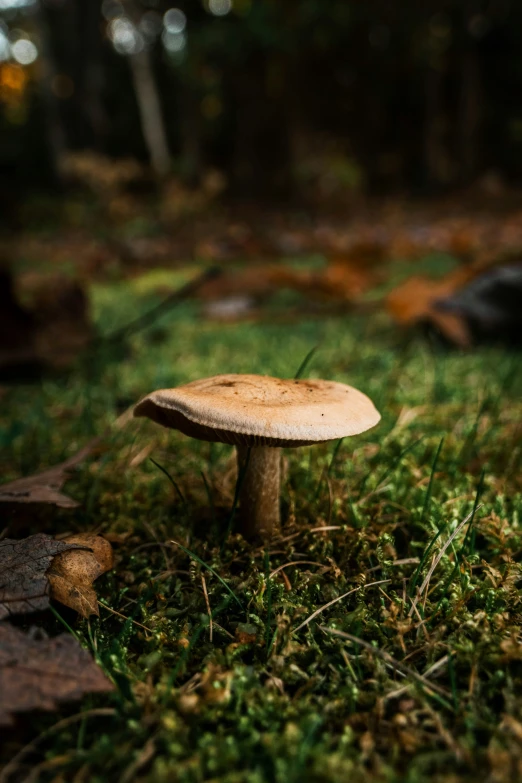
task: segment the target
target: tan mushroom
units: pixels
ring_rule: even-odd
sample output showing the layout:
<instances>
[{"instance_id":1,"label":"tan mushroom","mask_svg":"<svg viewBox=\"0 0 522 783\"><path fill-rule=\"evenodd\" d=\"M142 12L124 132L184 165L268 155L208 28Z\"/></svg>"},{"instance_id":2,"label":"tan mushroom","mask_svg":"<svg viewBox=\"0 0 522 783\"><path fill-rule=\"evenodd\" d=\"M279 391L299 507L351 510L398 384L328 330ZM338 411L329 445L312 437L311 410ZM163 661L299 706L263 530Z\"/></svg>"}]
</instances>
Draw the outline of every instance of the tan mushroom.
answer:
<instances>
[{"instance_id":1,"label":"tan mushroom","mask_svg":"<svg viewBox=\"0 0 522 783\"><path fill-rule=\"evenodd\" d=\"M134 408L134 415L147 417L155 422L201 440L234 444L237 449L239 475L242 479L239 493L240 531L247 537L270 535L280 525L280 477L281 447L299 447L329 441L361 433L376 425L380 419L380 415L369 398L355 388L336 382L320 380L286 380L266 376L229 374L198 380L175 388L155 391L143 398Z\"/></svg>"}]
</instances>

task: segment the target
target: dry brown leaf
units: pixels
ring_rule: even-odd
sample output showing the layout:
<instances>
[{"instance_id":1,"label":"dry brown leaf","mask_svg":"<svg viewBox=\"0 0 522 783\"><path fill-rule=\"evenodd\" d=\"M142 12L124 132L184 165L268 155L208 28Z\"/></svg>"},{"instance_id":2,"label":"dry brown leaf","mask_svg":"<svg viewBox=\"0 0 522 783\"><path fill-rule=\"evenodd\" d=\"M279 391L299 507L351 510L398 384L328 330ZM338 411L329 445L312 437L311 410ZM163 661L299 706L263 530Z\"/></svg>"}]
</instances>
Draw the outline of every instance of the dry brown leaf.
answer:
<instances>
[{"instance_id":1,"label":"dry brown leaf","mask_svg":"<svg viewBox=\"0 0 522 783\"><path fill-rule=\"evenodd\" d=\"M274 287L285 287L300 291L313 298L335 299L346 302L355 302L378 281L378 277L375 270L383 261L386 255L386 248L380 244L360 242L354 245L347 251L343 253L338 253L328 258L327 266L322 271L302 271L281 267L272 267L271 278Z\"/></svg>"},{"instance_id":2,"label":"dry brown leaf","mask_svg":"<svg viewBox=\"0 0 522 783\"><path fill-rule=\"evenodd\" d=\"M85 618L93 614L99 615L98 602L96 592L92 586L94 580L113 567L113 551L110 543L101 536L90 533L71 535L64 539L66 543L88 548L63 552L54 558L47 574L51 587L51 596L63 604L73 609Z\"/></svg>"},{"instance_id":3,"label":"dry brown leaf","mask_svg":"<svg viewBox=\"0 0 522 783\"><path fill-rule=\"evenodd\" d=\"M426 321L433 323L449 341L461 347L469 346L471 338L468 328L464 320L455 314L442 312L436 309L436 302L456 292L478 273L469 267L461 267L439 280L431 279L424 276L413 276L402 283L390 292L386 298L386 309L398 324L407 326Z\"/></svg>"},{"instance_id":4,"label":"dry brown leaf","mask_svg":"<svg viewBox=\"0 0 522 783\"><path fill-rule=\"evenodd\" d=\"M59 554L75 548L72 542L57 541L45 534L37 534L22 540L6 539L0 542L0 619L16 614L22 614L46 609L49 605L49 583L46 573L53 558Z\"/></svg>"},{"instance_id":5,"label":"dry brown leaf","mask_svg":"<svg viewBox=\"0 0 522 783\"><path fill-rule=\"evenodd\" d=\"M37 639L6 623L0 623L0 726L13 725L15 716L19 713L35 710L55 710L61 702L77 700L87 693L102 693L114 690L114 686L73 636L64 634L52 639Z\"/></svg>"},{"instance_id":6,"label":"dry brown leaf","mask_svg":"<svg viewBox=\"0 0 522 783\"><path fill-rule=\"evenodd\" d=\"M45 503L52 504L65 508L72 508L77 507L79 503L59 491L67 479L69 472L87 457L98 443L98 439L94 439L76 454L63 462L43 472L30 476L18 479L0 486L0 502L23 503Z\"/></svg>"}]
</instances>

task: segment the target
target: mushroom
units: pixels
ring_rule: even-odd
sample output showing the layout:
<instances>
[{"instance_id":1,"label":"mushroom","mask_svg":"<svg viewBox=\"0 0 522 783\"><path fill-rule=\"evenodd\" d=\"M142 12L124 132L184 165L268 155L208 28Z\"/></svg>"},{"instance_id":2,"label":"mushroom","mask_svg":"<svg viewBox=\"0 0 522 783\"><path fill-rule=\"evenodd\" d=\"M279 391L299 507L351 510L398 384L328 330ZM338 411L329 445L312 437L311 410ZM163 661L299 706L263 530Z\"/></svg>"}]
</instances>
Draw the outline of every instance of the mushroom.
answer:
<instances>
[{"instance_id":1,"label":"mushroom","mask_svg":"<svg viewBox=\"0 0 522 783\"><path fill-rule=\"evenodd\" d=\"M380 415L369 398L357 389L341 383L322 380L292 380L256 375L224 374L191 382L176 388L157 390L143 398L134 408L134 416L148 418L159 424L200 440L236 445L238 465L240 529L245 537L268 536L280 525L280 476L281 448L311 445L361 433L376 425L380 419Z\"/></svg>"}]
</instances>

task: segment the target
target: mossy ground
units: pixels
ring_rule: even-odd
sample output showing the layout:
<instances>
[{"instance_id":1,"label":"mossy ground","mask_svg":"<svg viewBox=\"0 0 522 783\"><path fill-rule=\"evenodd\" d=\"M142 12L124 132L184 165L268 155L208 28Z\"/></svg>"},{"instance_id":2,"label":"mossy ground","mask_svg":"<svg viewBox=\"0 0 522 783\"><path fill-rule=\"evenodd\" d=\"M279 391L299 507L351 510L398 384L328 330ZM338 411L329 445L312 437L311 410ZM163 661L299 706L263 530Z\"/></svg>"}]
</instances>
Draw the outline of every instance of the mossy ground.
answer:
<instances>
[{"instance_id":1,"label":"mossy ground","mask_svg":"<svg viewBox=\"0 0 522 783\"><path fill-rule=\"evenodd\" d=\"M202 319L198 303L184 303L114 353L100 350L69 375L3 391L0 434L3 480L38 471L74 453L97 433L103 435L99 454L79 469L65 490L82 503L74 512L25 507L3 521L10 538L34 532L101 531L115 539L116 568L97 582L99 599L119 615L102 608L100 619L83 620L60 606L37 620L51 634L68 628L89 648L118 687L114 697L90 698L57 714L25 716L19 731L5 738L4 759L41 734L36 750L19 760L13 780L221 783L387 781L511 781L522 778L522 663L520 582L522 578L521 357L493 347L458 354L422 336L404 339L383 314L289 318L283 296L257 321L225 324ZM229 525L236 471L230 447L196 442L139 419L114 427L115 419L145 392L221 372L250 372L292 377L309 350L319 346L304 374L347 382L367 392L383 415L381 425L357 438L284 453L283 533L264 547L252 548ZM159 300L144 280L95 285L92 292L95 321L102 334L129 320ZM86 716L52 730L55 722L80 711ZM420 600L415 593L442 552ZM298 629L317 610L350 590L348 594ZM330 631L344 632L371 645L372 650ZM450 537L477 505L474 516L450 542ZM113 715L88 714L100 706L114 708ZM167 470L171 482L150 458ZM212 635L205 592L212 614Z\"/></svg>"}]
</instances>

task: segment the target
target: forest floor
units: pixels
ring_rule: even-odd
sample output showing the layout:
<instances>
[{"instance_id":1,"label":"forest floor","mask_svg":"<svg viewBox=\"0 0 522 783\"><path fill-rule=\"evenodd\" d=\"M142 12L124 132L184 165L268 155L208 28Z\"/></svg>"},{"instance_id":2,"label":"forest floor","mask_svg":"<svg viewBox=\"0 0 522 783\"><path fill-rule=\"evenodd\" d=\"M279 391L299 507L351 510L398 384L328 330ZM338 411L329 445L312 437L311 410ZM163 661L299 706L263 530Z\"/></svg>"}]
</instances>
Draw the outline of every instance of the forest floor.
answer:
<instances>
[{"instance_id":1,"label":"forest floor","mask_svg":"<svg viewBox=\"0 0 522 783\"><path fill-rule=\"evenodd\" d=\"M225 323L203 317L199 302L183 302L120 347L101 348L69 374L50 376L40 383L1 388L0 438L3 481L40 471L72 455L97 434L103 439L96 455L77 469L65 490L82 504L76 510L29 506L3 517L4 537L96 531L108 536L115 547L116 567L96 582L101 617L85 620L58 604L37 622L51 635L67 630L81 640L117 687L114 695L90 697L57 713L25 715L2 739L4 762L37 737L38 742L11 767L9 780L217 783L309 783L511 781L522 778L522 605L519 588L522 579L521 356L496 347L451 351L420 335L403 338L384 313L290 316L284 295L254 319ZM198 442L123 413L146 392L218 373L244 372L293 377L313 347L318 346L304 374L348 383L367 393L382 414L381 424L362 435L336 443L284 451L283 533L259 548L229 529L236 469L230 446ZM90 291L96 328L105 335L156 304L161 297L145 278L96 282ZM193 268L163 275L172 286L191 276ZM31 615L17 624L27 628L36 621ZM114 708L111 714L97 714L98 707ZM81 720L60 721L81 712Z\"/></svg>"}]
</instances>

